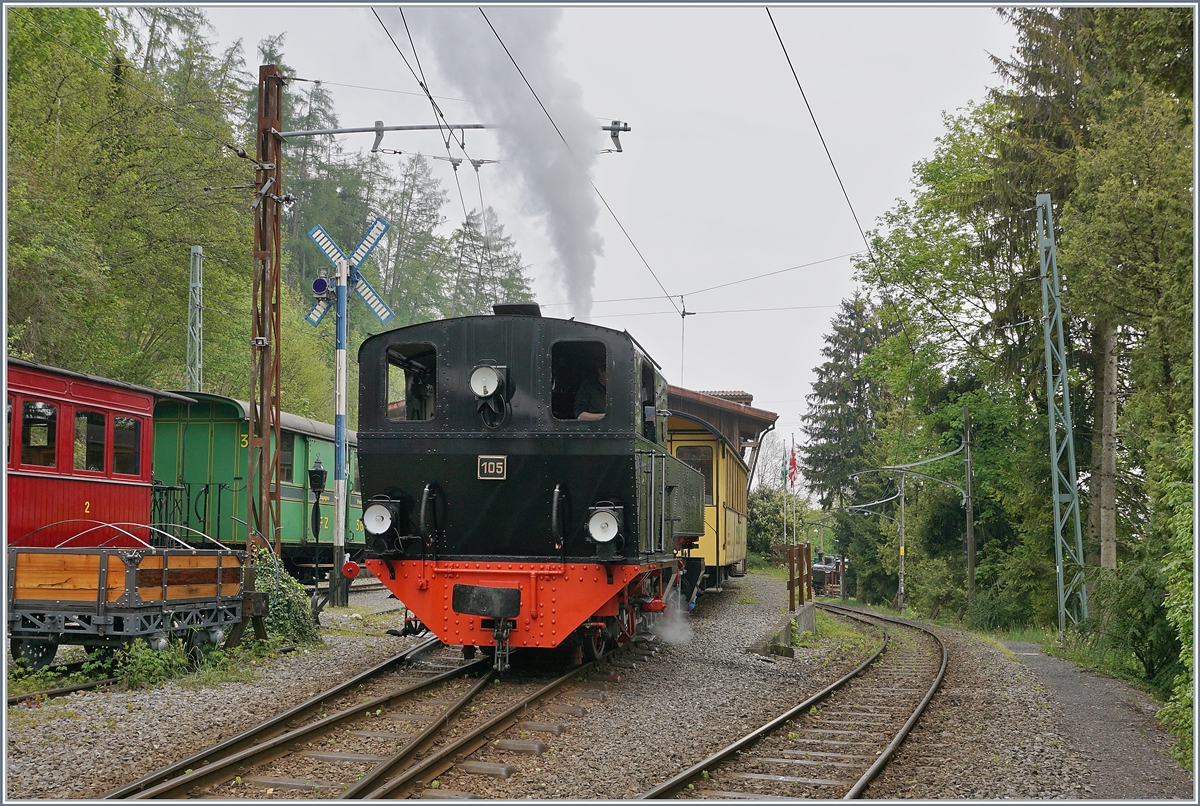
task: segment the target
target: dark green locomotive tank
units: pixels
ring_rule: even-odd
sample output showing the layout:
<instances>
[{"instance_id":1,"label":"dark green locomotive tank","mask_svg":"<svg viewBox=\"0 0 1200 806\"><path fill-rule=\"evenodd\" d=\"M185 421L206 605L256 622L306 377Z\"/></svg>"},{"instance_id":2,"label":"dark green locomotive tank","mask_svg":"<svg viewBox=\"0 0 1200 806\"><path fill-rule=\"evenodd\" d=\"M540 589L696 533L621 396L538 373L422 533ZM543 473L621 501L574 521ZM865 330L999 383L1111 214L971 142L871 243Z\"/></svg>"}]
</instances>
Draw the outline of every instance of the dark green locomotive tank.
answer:
<instances>
[{"instance_id":1,"label":"dark green locomotive tank","mask_svg":"<svg viewBox=\"0 0 1200 806\"><path fill-rule=\"evenodd\" d=\"M666 453L667 385L653 361L629 334L581 322L540 317L535 306L497 306L497 315L433 321L369 337L361 346L358 447L364 507L381 500L391 509L392 523L384 532L373 536L368 522L368 556L449 560L631 563L669 556L703 532L703 481L701 475ZM598 510L608 510L614 519L597 518L594 536L585 524ZM600 530L615 524L620 536L608 541Z\"/></svg>"}]
</instances>

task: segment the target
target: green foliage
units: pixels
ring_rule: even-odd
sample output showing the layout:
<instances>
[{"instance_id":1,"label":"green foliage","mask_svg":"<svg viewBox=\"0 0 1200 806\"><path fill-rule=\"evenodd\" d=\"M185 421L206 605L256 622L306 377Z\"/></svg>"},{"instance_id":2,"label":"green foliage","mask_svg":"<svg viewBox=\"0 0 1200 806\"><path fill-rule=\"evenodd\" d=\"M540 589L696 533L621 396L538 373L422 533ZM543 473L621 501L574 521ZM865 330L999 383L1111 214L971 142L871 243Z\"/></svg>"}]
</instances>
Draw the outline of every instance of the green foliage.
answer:
<instances>
[{"instance_id":1,"label":"green foliage","mask_svg":"<svg viewBox=\"0 0 1200 806\"><path fill-rule=\"evenodd\" d=\"M246 70L240 42L222 52L215 51L202 8L120 7L107 12L70 8L8 8L7 188L9 353L62 367L162 388L184 386L191 245L204 249L204 391L247 398L253 229L248 186L254 180L252 161L235 155L232 146L254 151L251 125L257 102L257 82ZM332 138L296 138L286 147L283 189L298 198L285 212L281 322L282 406L293 413L329 421L333 412L333 316L317 331L306 323L311 281L328 262L306 235L314 224L322 224L345 249L352 248L377 213L394 226L361 271L396 308L401 324L433 317L488 311L497 299L530 300L526 266L492 210L476 211L451 235L439 235L448 194L422 157L408 159L398 179L380 154L344 153ZM338 125L331 94L321 84L296 83L284 92L284 128L324 128ZM349 306L350 351L381 326L363 305ZM291 72L283 60L283 34L260 42L262 58ZM352 361L348 388L357 390L357 368ZM358 415L352 398L348 410L352 428Z\"/></svg>"},{"instance_id":2,"label":"green foliage","mask_svg":"<svg viewBox=\"0 0 1200 806\"><path fill-rule=\"evenodd\" d=\"M801 542L810 541L812 536L812 525L819 515L808 508L808 503L798 496L779 489L760 485L751 492L747 501L747 546L749 552L769 554L771 546L782 543L784 535L784 518L785 498L788 516L787 531L790 543L794 529L800 529L803 535ZM793 507L795 514L793 521Z\"/></svg>"},{"instance_id":3,"label":"green foliage","mask_svg":"<svg viewBox=\"0 0 1200 806\"><path fill-rule=\"evenodd\" d=\"M311 644L320 642L308 597L303 585L292 577L276 562L270 549L256 545L253 551L256 568L255 581L255 590L269 592L270 610L264 620L268 636L282 643Z\"/></svg>"},{"instance_id":4,"label":"green foliage","mask_svg":"<svg viewBox=\"0 0 1200 806\"><path fill-rule=\"evenodd\" d=\"M182 642L173 636L164 650L153 650L143 638L132 641L116 651L115 668L115 675L131 688L142 687L149 687L160 684L186 673L189 667L188 654Z\"/></svg>"},{"instance_id":5,"label":"green foliage","mask_svg":"<svg viewBox=\"0 0 1200 806\"><path fill-rule=\"evenodd\" d=\"M1091 642L1093 650L1102 657L1111 654L1116 660L1105 660L1105 664L1130 667L1135 677L1144 681L1160 694L1169 691L1177 675L1181 670L1179 658L1180 644L1177 633L1168 620L1164 600L1166 593L1166 573L1160 557L1144 555L1122 563L1116 570L1097 568L1099 579L1093 584L1089 601L1089 617L1083 626L1082 636Z\"/></svg>"},{"instance_id":6,"label":"green foliage","mask_svg":"<svg viewBox=\"0 0 1200 806\"><path fill-rule=\"evenodd\" d=\"M1194 681L1194 599L1193 591L1195 558L1193 485L1190 473L1193 449L1193 435L1190 427L1182 436L1176 448L1176 471L1170 475L1175 477L1165 484L1162 497L1163 506L1169 514L1168 522L1170 550L1166 558L1167 592L1164 603L1167 617L1176 630L1180 646L1179 659L1181 668L1174 681L1170 698L1158 716L1177 739L1172 753L1187 769L1193 769Z\"/></svg>"}]
</instances>

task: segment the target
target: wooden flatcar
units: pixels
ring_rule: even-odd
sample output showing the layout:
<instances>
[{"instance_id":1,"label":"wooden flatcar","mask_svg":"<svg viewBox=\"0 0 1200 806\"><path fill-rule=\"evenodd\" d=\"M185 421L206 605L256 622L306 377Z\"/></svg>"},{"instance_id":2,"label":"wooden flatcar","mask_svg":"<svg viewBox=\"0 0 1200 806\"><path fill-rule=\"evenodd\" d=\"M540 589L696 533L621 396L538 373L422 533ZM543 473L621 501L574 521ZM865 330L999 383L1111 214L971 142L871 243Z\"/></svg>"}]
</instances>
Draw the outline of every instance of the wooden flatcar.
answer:
<instances>
[{"instance_id":1,"label":"wooden flatcar","mask_svg":"<svg viewBox=\"0 0 1200 806\"><path fill-rule=\"evenodd\" d=\"M161 399L155 407L154 472L164 485L162 508L175 513L174 521L225 542L244 545L246 538L246 484L249 430L248 403L220 395L188 392L194 402L186 403L174 398ZM307 470L319 460L331 478L334 465L334 429L331 425L289 413L281 413L280 468L281 533L269 538L273 547L277 541L285 568L301 581L314 582L328 575L333 567L333 502L331 490L322 491L318 533L314 536L311 529L311 502L313 498ZM349 492L345 535L347 556L362 553L365 547L357 479L356 432L347 430Z\"/></svg>"},{"instance_id":2,"label":"wooden flatcar","mask_svg":"<svg viewBox=\"0 0 1200 806\"><path fill-rule=\"evenodd\" d=\"M683 583L683 595L692 604L699 593L720 591L725 579L745 574L747 559L747 505L748 489L763 435L773 428L778 414L752 407L753 396L745 392L699 392L671 385L669 392L668 448L675 457L696 469L704 476L704 532L687 554Z\"/></svg>"},{"instance_id":3,"label":"wooden flatcar","mask_svg":"<svg viewBox=\"0 0 1200 806\"><path fill-rule=\"evenodd\" d=\"M243 553L229 550L200 534L203 546L189 545L174 535L177 525L152 523L152 471L153 409L156 401L191 402L186 396L9 358L7 380L7 487L8 493L6 571L9 634L13 656L38 669L50 663L61 642L108 648L135 638L145 638L154 646L164 646L169 635L187 636L194 644L221 641L225 629L241 621Z\"/></svg>"}]
</instances>

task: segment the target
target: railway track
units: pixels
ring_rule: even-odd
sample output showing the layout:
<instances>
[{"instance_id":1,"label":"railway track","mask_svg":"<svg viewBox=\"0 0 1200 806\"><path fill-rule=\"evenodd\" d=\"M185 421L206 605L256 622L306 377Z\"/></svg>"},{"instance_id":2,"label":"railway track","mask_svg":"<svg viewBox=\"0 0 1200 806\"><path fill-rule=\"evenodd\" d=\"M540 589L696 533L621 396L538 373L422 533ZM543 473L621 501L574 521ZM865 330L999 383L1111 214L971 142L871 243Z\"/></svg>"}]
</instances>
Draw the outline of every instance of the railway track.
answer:
<instances>
[{"instance_id":1,"label":"railway track","mask_svg":"<svg viewBox=\"0 0 1200 806\"><path fill-rule=\"evenodd\" d=\"M107 793L103 799L130 799L154 797L186 797L210 785L225 769L232 769L230 779L238 775L237 768L245 765L240 760L250 751L269 744L292 731L311 729L312 723L326 721L331 710L340 717L336 706L350 698L374 700L381 690L395 692L397 687L420 685L439 675L462 673L461 667L435 655L444 648L435 637L421 641L383 662L253 728L229 738ZM396 672L412 673L397 677Z\"/></svg>"},{"instance_id":2,"label":"railway track","mask_svg":"<svg viewBox=\"0 0 1200 806\"><path fill-rule=\"evenodd\" d=\"M47 699L66 696L78 692L90 690L116 684L120 682L119 678L106 678L58 688L36 691L7 697L7 706L12 706L28 701L43 698Z\"/></svg>"},{"instance_id":3,"label":"railway track","mask_svg":"<svg viewBox=\"0 0 1200 806\"><path fill-rule=\"evenodd\" d=\"M917 624L835 605L822 605L824 609L878 628L882 639L875 653L847 675L780 716L685 771L641 795L640 799L682 798L701 799L856 798L886 764L921 715L944 677L948 655L940 638Z\"/></svg>"},{"instance_id":4,"label":"railway track","mask_svg":"<svg viewBox=\"0 0 1200 806\"><path fill-rule=\"evenodd\" d=\"M545 672L511 673L502 683L490 668L490 658L462 661L434 654L423 675L418 665L405 671L401 679L408 682L371 699L363 697L359 684L404 661L402 655L257 727L107 794L106 799L214 798L219 799L290 799L295 797L353 799L396 799L419 791L451 797L471 797L470 793L425 788L439 776L455 774L508 777L514 771L513 763L479 758L486 753L508 753L513 761L546 750L541 738L562 734L564 718L583 716L586 710L571 697L601 699L606 682L579 679L596 673L596 663L585 664L551 680ZM329 705L339 699L344 707L349 693L355 702L335 712ZM438 642L423 643L425 650Z\"/></svg>"}]
</instances>

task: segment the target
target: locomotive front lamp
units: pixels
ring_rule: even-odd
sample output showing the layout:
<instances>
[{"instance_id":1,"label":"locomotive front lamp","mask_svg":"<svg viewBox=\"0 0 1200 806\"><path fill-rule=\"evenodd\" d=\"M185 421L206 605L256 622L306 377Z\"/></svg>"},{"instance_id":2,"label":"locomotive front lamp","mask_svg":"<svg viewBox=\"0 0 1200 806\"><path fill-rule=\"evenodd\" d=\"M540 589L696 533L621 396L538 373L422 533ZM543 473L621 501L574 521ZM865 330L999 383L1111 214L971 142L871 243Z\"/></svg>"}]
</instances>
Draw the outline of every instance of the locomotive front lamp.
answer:
<instances>
[{"instance_id":1,"label":"locomotive front lamp","mask_svg":"<svg viewBox=\"0 0 1200 806\"><path fill-rule=\"evenodd\" d=\"M472 370L469 379L469 383L472 393L479 398L487 398L503 391L504 379L504 368L491 365L479 365Z\"/></svg>"},{"instance_id":2,"label":"locomotive front lamp","mask_svg":"<svg viewBox=\"0 0 1200 806\"><path fill-rule=\"evenodd\" d=\"M312 467L308 469L310 489L319 496L324 490L327 477L327 470L323 467L319 458L317 458Z\"/></svg>"},{"instance_id":3,"label":"locomotive front lamp","mask_svg":"<svg viewBox=\"0 0 1200 806\"><path fill-rule=\"evenodd\" d=\"M366 531L373 535L383 534L390 530L394 521L394 514L386 504L375 503L367 507L363 513L363 524Z\"/></svg>"},{"instance_id":4,"label":"locomotive front lamp","mask_svg":"<svg viewBox=\"0 0 1200 806\"><path fill-rule=\"evenodd\" d=\"M619 536L621 519L623 508L611 506L591 507L586 522L586 527L589 538L594 542L602 544L608 543Z\"/></svg>"}]
</instances>

